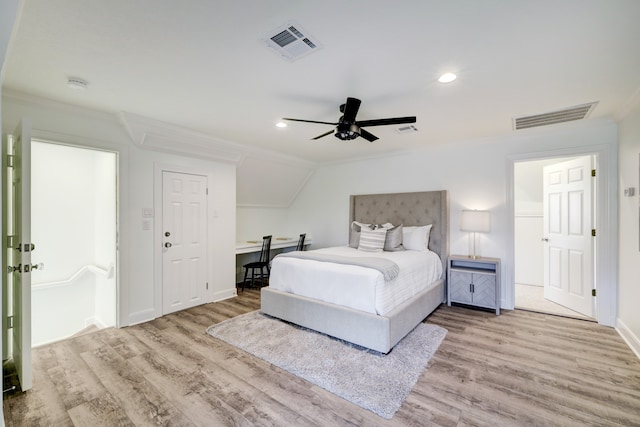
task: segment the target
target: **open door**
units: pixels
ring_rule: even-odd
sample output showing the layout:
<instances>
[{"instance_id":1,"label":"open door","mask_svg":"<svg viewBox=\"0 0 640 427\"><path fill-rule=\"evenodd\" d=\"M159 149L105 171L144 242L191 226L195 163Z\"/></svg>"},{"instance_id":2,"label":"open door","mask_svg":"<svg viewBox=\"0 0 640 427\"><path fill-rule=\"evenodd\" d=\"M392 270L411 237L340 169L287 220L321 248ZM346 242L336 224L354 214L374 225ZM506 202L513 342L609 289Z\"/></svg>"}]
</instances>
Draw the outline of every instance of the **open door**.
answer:
<instances>
[{"instance_id":1,"label":"open door","mask_svg":"<svg viewBox=\"0 0 640 427\"><path fill-rule=\"evenodd\" d=\"M594 317L594 298L591 293L594 288L593 270L594 237L592 237L593 221L593 195L592 159L590 155L544 167L543 171L544 247L544 297L556 303L589 317Z\"/></svg>"},{"instance_id":2,"label":"open door","mask_svg":"<svg viewBox=\"0 0 640 427\"><path fill-rule=\"evenodd\" d=\"M31 219L30 172L31 124L29 119L23 119L13 135L9 135L3 146L2 161L5 173L3 189L3 265L7 266L4 301L6 301L3 322L3 335L7 334L11 345L11 351L22 391L32 388L31 349L31 253L36 247L31 243L30 226Z\"/></svg>"}]
</instances>

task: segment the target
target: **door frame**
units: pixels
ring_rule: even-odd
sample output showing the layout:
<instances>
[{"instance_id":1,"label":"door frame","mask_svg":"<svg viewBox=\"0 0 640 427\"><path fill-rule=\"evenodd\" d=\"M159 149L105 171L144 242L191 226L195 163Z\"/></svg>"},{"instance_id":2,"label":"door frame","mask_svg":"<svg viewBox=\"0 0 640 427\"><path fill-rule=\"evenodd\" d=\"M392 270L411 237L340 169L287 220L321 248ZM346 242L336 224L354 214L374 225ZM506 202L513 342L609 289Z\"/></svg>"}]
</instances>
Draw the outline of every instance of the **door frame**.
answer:
<instances>
[{"instance_id":1,"label":"door frame","mask_svg":"<svg viewBox=\"0 0 640 427\"><path fill-rule=\"evenodd\" d=\"M515 163L525 161L551 158L574 157L588 155L593 155L595 159L595 167L597 171L595 210L596 223L595 260L594 265L595 269L594 280L596 284L597 292L596 314L598 323L615 328L617 315L617 238L618 224L617 191L618 187L617 172L617 158L612 155L610 145L597 145L514 155L507 158L507 203L509 227L509 237L507 242L506 265L512 266L505 271L506 280L503 307L513 310L515 303L515 273L514 269L515 229L514 170Z\"/></svg>"},{"instance_id":2,"label":"door frame","mask_svg":"<svg viewBox=\"0 0 640 427\"><path fill-rule=\"evenodd\" d=\"M127 238L128 223L127 219L128 205L128 188L120 184L128 181L128 152L114 148L111 143L92 138L82 137L32 129L31 139L36 141L85 149L90 149L114 153L116 158L116 236L116 329L131 324L130 318L122 318L129 312L128 293L124 291L128 288L127 272L129 262Z\"/></svg>"},{"instance_id":3,"label":"door frame","mask_svg":"<svg viewBox=\"0 0 640 427\"><path fill-rule=\"evenodd\" d=\"M162 202L163 194L163 172L172 172L186 174L205 176L207 180L207 186L209 189L213 188L213 176L211 172L201 169L180 165L161 163L154 163L154 191L153 212L153 229L154 282L154 317L161 317L163 313L163 241L162 237L163 229L163 206ZM212 257L214 253L212 245L212 228L211 217L213 210L211 205L212 201L212 197L207 197L207 238L206 245L208 257ZM206 280L210 285L205 294L204 303L213 302L212 269L212 262L207 262Z\"/></svg>"}]
</instances>

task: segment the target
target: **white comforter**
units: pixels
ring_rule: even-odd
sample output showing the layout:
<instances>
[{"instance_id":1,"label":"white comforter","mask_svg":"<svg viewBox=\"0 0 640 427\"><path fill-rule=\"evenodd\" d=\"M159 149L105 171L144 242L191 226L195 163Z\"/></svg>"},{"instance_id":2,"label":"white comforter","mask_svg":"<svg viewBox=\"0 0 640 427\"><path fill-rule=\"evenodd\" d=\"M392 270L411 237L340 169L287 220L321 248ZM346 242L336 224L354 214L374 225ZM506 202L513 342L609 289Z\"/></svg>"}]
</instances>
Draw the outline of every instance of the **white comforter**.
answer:
<instances>
[{"instance_id":1,"label":"white comforter","mask_svg":"<svg viewBox=\"0 0 640 427\"><path fill-rule=\"evenodd\" d=\"M364 267L287 257L277 257L273 259L269 282L271 288L349 307L374 314L385 315L399 305L428 287L442 275L442 263L437 254L431 251L405 251L376 253L360 251L350 247L344 246L319 249L318 253L328 253L342 256L361 257L383 257L391 260L400 266L400 274L393 281L385 282L382 273L374 269Z\"/></svg>"}]
</instances>

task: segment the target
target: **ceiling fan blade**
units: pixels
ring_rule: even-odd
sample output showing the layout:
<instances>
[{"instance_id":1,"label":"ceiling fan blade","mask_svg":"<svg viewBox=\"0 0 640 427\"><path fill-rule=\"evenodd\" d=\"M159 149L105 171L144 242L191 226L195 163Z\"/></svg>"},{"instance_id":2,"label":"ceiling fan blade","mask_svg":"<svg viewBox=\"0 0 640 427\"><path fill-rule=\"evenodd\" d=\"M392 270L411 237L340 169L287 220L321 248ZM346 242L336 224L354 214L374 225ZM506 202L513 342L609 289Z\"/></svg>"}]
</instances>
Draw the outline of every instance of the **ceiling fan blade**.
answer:
<instances>
[{"instance_id":1,"label":"ceiling fan blade","mask_svg":"<svg viewBox=\"0 0 640 427\"><path fill-rule=\"evenodd\" d=\"M365 127L387 125L412 123L416 122L416 116L411 116L409 117L402 117L382 119L367 120L361 121L357 121L356 124L361 127Z\"/></svg>"},{"instance_id":2,"label":"ceiling fan blade","mask_svg":"<svg viewBox=\"0 0 640 427\"><path fill-rule=\"evenodd\" d=\"M313 140L317 140L323 137L334 133L335 130L333 129L329 131L317 136L311 139Z\"/></svg>"},{"instance_id":3,"label":"ceiling fan blade","mask_svg":"<svg viewBox=\"0 0 640 427\"><path fill-rule=\"evenodd\" d=\"M299 122L314 123L321 124L334 125L334 126L338 124L338 123L331 122L317 121L301 119L287 118L282 118L282 120L294 121Z\"/></svg>"},{"instance_id":4,"label":"ceiling fan blade","mask_svg":"<svg viewBox=\"0 0 640 427\"><path fill-rule=\"evenodd\" d=\"M360 128L360 136L366 139L367 141L372 142L378 139L380 139L364 129Z\"/></svg>"},{"instance_id":5,"label":"ceiling fan blade","mask_svg":"<svg viewBox=\"0 0 640 427\"><path fill-rule=\"evenodd\" d=\"M354 122L360 106L361 102L359 99L348 97L344 108L343 115L343 122L353 123Z\"/></svg>"}]
</instances>

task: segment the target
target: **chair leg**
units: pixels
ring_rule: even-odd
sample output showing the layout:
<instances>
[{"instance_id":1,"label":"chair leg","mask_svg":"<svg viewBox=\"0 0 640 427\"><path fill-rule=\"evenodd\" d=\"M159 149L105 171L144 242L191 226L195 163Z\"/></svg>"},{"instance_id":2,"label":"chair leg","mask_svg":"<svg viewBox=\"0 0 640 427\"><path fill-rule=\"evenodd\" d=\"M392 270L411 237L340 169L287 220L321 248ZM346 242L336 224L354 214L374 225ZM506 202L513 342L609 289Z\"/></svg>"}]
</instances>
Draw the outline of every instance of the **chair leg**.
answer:
<instances>
[{"instance_id":1,"label":"chair leg","mask_svg":"<svg viewBox=\"0 0 640 427\"><path fill-rule=\"evenodd\" d=\"M242 287L241 289L243 293L244 291L247 278L248 272L249 269L245 267L244 280L243 278Z\"/></svg>"},{"instance_id":2,"label":"chair leg","mask_svg":"<svg viewBox=\"0 0 640 427\"><path fill-rule=\"evenodd\" d=\"M251 287L253 288L255 287L256 269L254 268L252 268L251 279Z\"/></svg>"}]
</instances>

